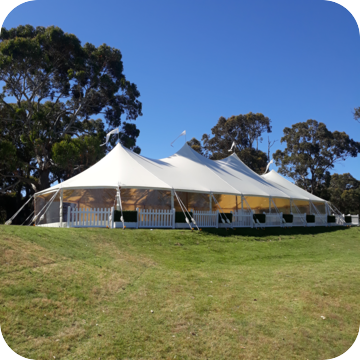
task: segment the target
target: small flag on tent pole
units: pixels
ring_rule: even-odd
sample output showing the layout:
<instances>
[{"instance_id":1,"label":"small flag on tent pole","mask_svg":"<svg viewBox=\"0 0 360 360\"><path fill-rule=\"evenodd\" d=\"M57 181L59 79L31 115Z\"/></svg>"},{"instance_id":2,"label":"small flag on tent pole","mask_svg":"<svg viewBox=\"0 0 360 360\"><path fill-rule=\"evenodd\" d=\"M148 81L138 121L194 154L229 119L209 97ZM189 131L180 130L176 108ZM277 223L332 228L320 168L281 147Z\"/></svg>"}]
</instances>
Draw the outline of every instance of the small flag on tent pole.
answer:
<instances>
[{"instance_id":1,"label":"small flag on tent pole","mask_svg":"<svg viewBox=\"0 0 360 360\"><path fill-rule=\"evenodd\" d=\"M117 128L109 132L106 136L106 141L105 143L100 145L100 146L107 145L107 144L109 140L111 135L114 134L119 134L119 129Z\"/></svg>"},{"instance_id":2,"label":"small flag on tent pole","mask_svg":"<svg viewBox=\"0 0 360 360\"><path fill-rule=\"evenodd\" d=\"M266 169L264 173L265 174L266 174L270 166L270 165L274 163L274 162L273 158L267 165Z\"/></svg>"},{"instance_id":3,"label":"small flag on tent pole","mask_svg":"<svg viewBox=\"0 0 360 360\"><path fill-rule=\"evenodd\" d=\"M186 136L186 130L184 130L170 145L173 146L172 144L180 137L184 135Z\"/></svg>"},{"instance_id":4,"label":"small flag on tent pole","mask_svg":"<svg viewBox=\"0 0 360 360\"><path fill-rule=\"evenodd\" d=\"M232 151L235 146L236 148L236 144L237 143L233 142L231 147L230 150L227 151L230 152Z\"/></svg>"}]
</instances>

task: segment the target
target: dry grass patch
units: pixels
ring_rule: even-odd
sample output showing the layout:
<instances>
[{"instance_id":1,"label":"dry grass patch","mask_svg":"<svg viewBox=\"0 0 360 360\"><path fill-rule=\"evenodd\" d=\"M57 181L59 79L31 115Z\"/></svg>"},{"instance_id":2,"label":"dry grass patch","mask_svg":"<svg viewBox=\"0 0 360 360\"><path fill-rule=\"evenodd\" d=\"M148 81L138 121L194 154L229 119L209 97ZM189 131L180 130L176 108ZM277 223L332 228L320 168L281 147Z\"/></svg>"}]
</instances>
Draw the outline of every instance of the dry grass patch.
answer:
<instances>
[{"instance_id":1,"label":"dry grass patch","mask_svg":"<svg viewBox=\"0 0 360 360\"><path fill-rule=\"evenodd\" d=\"M15 236L5 237L0 236L0 274L17 271L27 268L34 268L53 263L60 258L41 247L33 243L25 242Z\"/></svg>"}]
</instances>

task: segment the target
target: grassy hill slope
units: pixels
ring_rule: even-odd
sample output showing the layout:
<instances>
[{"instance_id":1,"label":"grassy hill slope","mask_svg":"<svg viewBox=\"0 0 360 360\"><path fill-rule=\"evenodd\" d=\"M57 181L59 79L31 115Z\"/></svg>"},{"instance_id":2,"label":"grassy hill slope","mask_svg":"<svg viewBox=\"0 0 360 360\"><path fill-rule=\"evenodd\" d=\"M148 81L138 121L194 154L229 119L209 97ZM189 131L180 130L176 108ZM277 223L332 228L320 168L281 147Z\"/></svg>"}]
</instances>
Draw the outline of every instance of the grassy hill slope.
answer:
<instances>
[{"instance_id":1,"label":"grassy hill slope","mask_svg":"<svg viewBox=\"0 0 360 360\"><path fill-rule=\"evenodd\" d=\"M22 356L33 359L281 359L329 359L340 355L352 345L358 333L360 322L360 228L308 228L253 230L219 230L196 232L181 230L152 230L62 229L30 227L0 226L0 324L4 338L12 349Z\"/></svg>"}]
</instances>

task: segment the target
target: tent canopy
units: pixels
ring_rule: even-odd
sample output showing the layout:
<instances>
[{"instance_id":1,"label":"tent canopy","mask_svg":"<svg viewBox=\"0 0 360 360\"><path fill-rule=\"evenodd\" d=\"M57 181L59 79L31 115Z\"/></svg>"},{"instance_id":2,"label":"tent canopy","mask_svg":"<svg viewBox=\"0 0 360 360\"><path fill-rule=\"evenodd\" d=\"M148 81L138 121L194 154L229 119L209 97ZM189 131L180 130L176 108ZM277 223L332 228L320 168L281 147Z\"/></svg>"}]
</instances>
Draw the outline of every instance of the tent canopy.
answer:
<instances>
[{"instance_id":1,"label":"tent canopy","mask_svg":"<svg viewBox=\"0 0 360 360\"><path fill-rule=\"evenodd\" d=\"M272 169L270 172L262 176L266 181L278 187L282 191L290 195L295 199L304 199L313 201L318 202L323 202L326 201L302 189L289 181Z\"/></svg>"},{"instance_id":2,"label":"tent canopy","mask_svg":"<svg viewBox=\"0 0 360 360\"><path fill-rule=\"evenodd\" d=\"M199 154L186 144L176 153L169 157L158 160L150 159L137 154L118 143L106 156L87 170L61 183L40 192L36 195L52 192L60 188L64 189L81 189L116 188L143 189L170 190L189 192L237 195L291 199L325 201L299 188L285 179L274 171L262 176L258 175L250 169L234 154L223 160L213 161Z\"/></svg>"}]
</instances>

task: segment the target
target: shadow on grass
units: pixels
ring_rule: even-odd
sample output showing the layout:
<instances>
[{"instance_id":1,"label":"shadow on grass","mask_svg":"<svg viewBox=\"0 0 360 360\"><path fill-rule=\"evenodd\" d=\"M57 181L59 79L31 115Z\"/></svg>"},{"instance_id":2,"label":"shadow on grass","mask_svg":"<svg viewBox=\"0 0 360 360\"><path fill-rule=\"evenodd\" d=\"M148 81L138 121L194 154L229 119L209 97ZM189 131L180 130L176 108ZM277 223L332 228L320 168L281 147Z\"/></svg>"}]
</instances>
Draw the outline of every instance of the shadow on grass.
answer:
<instances>
[{"instance_id":1,"label":"shadow on grass","mask_svg":"<svg viewBox=\"0 0 360 360\"><path fill-rule=\"evenodd\" d=\"M234 229L228 228L228 230L224 228L217 229L213 228L202 228L202 233L217 235L225 237L236 235L254 237L261 237L287 235L312 235L317 234L332 233L338 231L345 231L349 229L341 226L337 227L302 227L284 228L280 228L276 227L272 228L257 229L253 228L238 228Z\"/></svg>"},{"instance_id":2,"label":"shadow on grass","mask_svg":"<svg viewBox=\"0 0 360 360\"><path fill-rule=\"evenodd\" d=\"M240 236L257 237L261 237L287 235L313 235L320 234L333 233L337 231L345 231L349 229L348 227L340 226L334 226L330 227L322 226L318 226L316 227L302 227L282 228L278 227L260 228L238 228L232 229L231 227L227 228L201 228L201 233L205 234L214 235L225 237L230 237L236 235ZM183 232L187 233L191 232L189 228L179 229L163 229L154 227L153 230L169 230L176 233ZM151 229L126 229L126 231L131 231L138 232L139 230L144 231L148 231ZM195 227L192 231L193 233L197 233L198 231Z\"/></svg>"}]
</instances>

